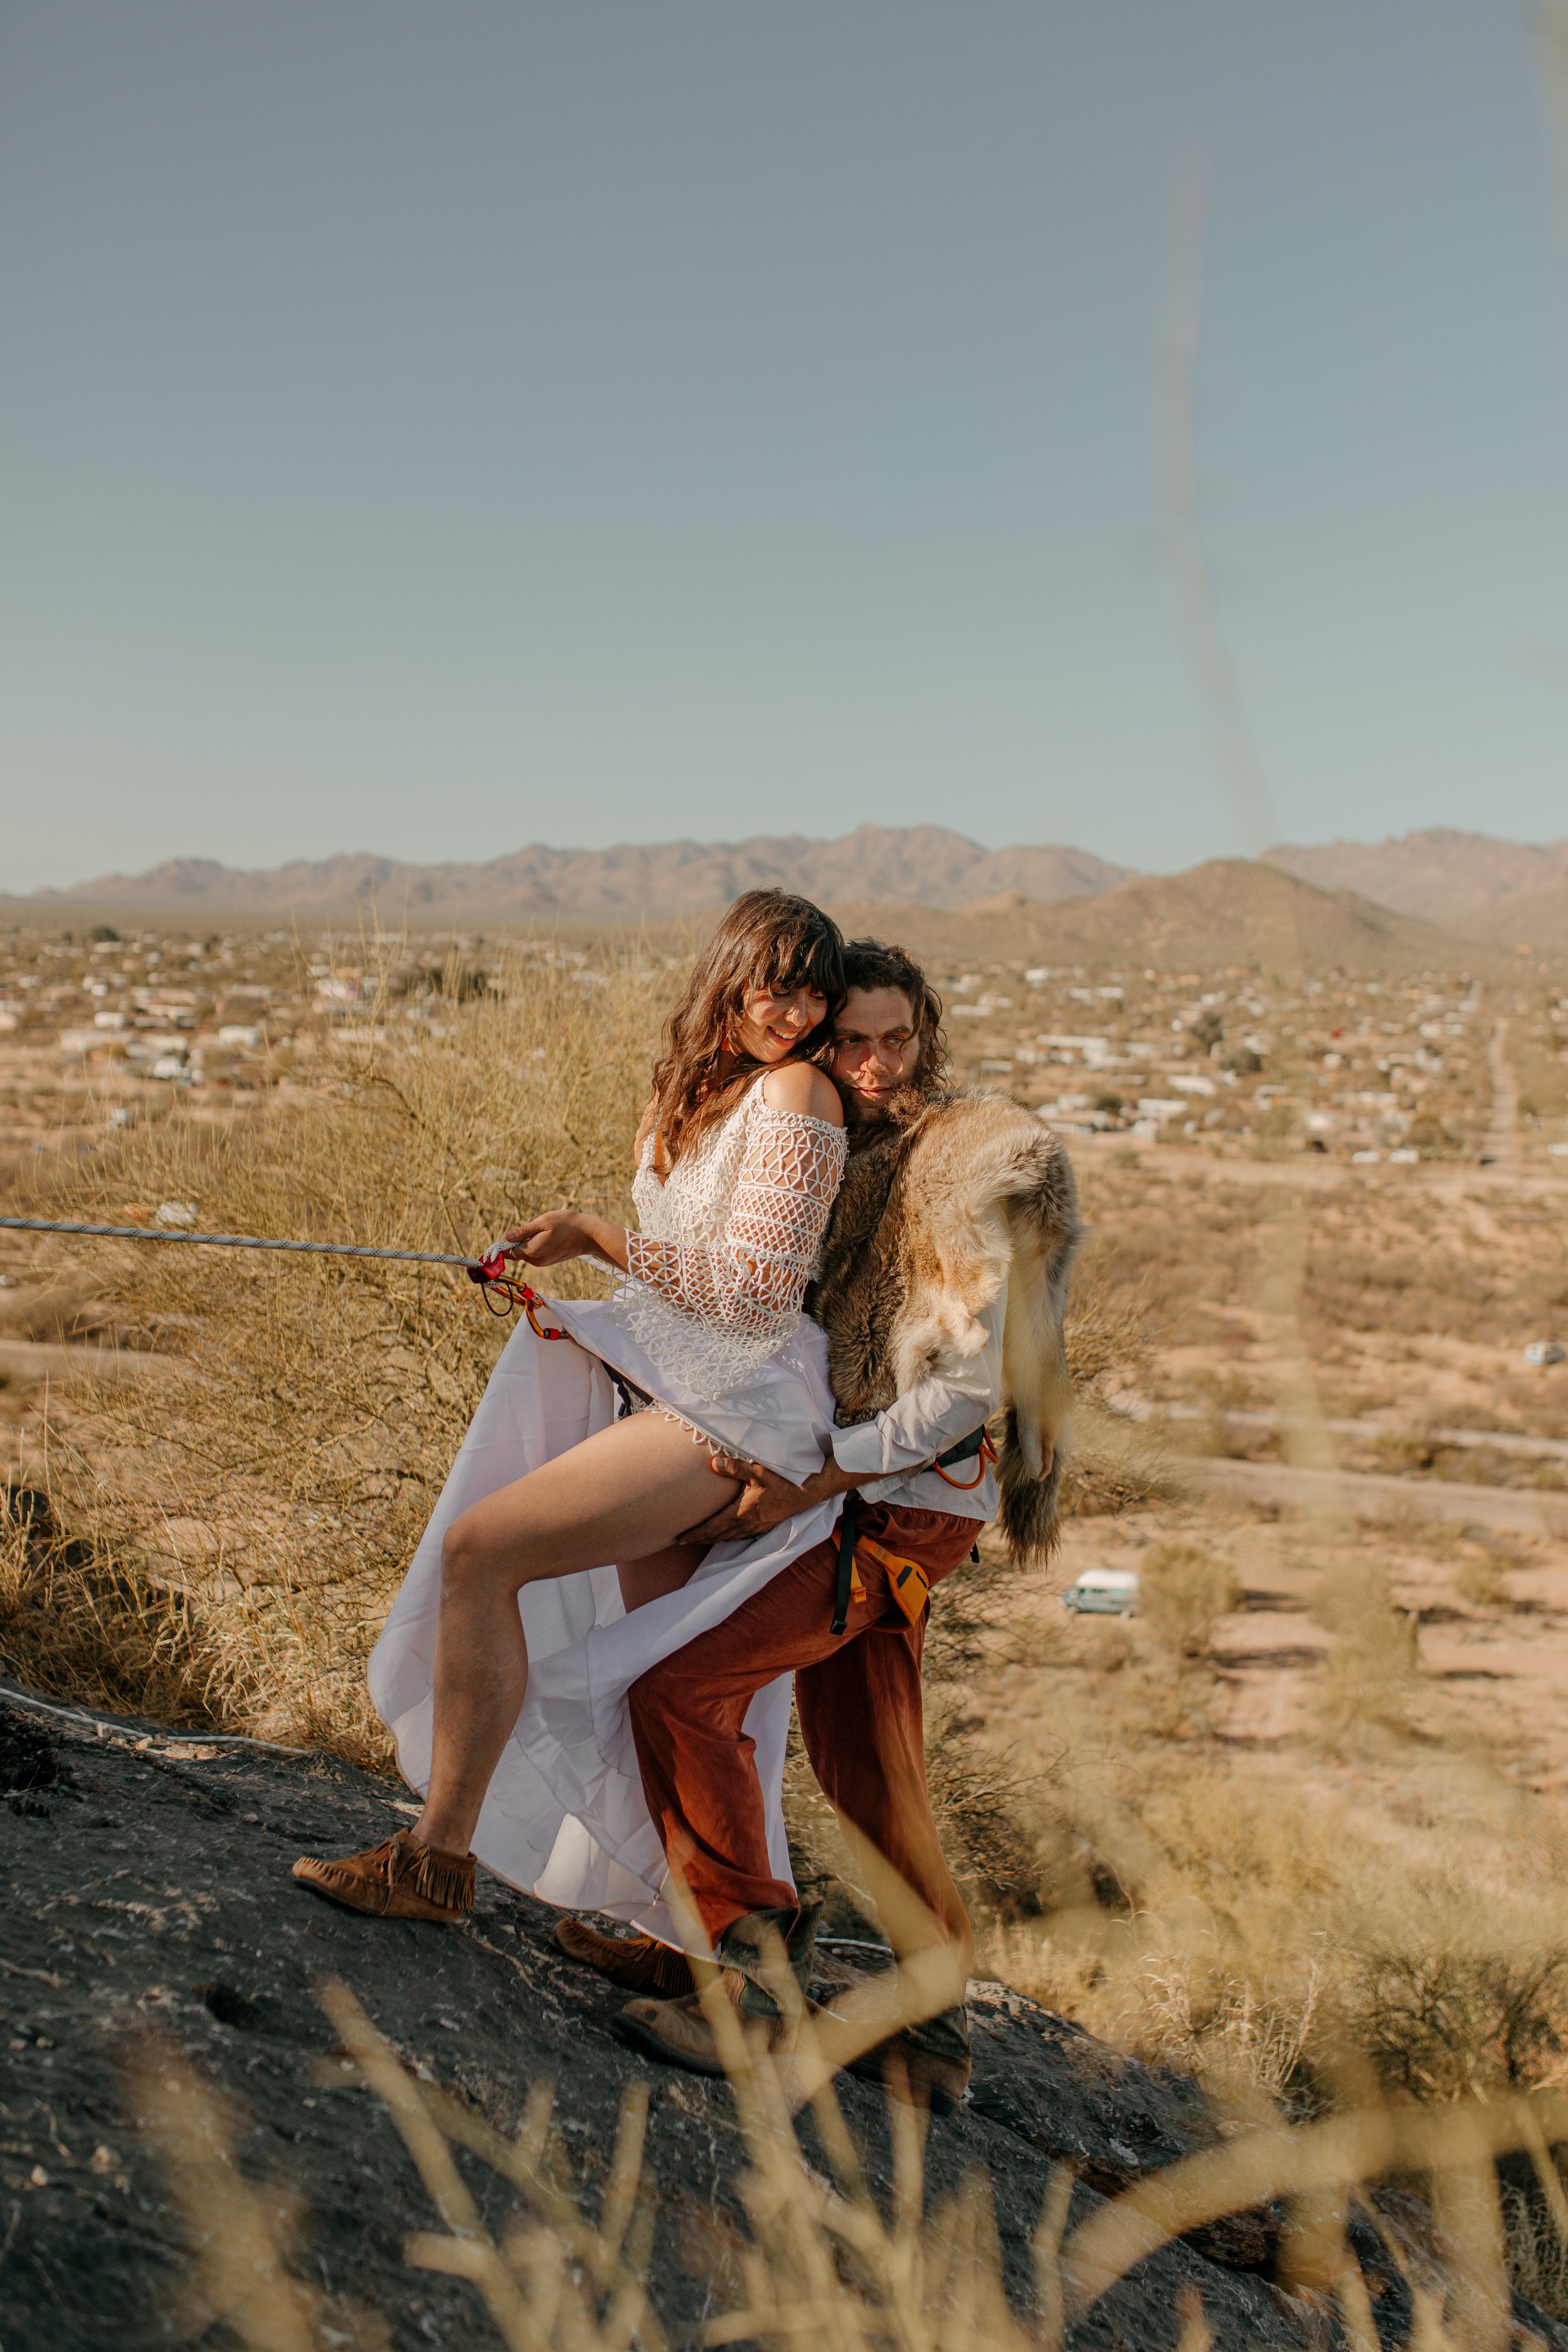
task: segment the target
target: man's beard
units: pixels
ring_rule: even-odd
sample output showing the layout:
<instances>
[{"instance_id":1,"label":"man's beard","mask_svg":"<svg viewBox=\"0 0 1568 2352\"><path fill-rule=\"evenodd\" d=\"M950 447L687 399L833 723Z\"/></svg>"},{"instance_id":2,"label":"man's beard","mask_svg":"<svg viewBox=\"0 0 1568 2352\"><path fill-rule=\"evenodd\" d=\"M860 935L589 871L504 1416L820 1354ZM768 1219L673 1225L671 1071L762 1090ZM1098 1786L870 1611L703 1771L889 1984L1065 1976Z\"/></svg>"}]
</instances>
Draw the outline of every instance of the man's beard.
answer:
<instances>
[{"instance_id":1,"label":"man's beard","mask_svg":"<svg viewBox=\"0 0 1568 2352\"><path fill-rule=\"evenodd\" d=\"M852 1151L888 1133L890 1129L901 1129L912 1124L927 1108L932 1098L918 1082L912 1081L883 1097L873 1108L858 1093L855 1096L856 1115L848 1123L848 1145Z\"/></svg>"}]
</instances>

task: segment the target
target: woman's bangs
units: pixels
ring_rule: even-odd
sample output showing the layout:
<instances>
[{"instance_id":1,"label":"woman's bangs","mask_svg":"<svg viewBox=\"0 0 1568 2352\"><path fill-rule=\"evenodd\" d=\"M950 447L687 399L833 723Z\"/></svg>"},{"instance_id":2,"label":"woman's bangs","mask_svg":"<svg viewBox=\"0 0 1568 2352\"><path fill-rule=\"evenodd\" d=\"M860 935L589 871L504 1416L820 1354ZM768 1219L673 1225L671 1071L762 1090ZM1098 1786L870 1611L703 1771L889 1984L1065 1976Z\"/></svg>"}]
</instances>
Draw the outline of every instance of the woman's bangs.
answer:
<instances>
[{"instance_id":1,"label":"woman's bangs","mask_svg":"<svg viewBox=\"0 0 1568 2352\"><path fill-rule=\"evenodd\" d=\"M843 982L839 958L832 940L819 931L776 940L763 984L772 992L783 994L803 992L825 998L831 1007L843 993Z\"/></svg>"}]
</instances>

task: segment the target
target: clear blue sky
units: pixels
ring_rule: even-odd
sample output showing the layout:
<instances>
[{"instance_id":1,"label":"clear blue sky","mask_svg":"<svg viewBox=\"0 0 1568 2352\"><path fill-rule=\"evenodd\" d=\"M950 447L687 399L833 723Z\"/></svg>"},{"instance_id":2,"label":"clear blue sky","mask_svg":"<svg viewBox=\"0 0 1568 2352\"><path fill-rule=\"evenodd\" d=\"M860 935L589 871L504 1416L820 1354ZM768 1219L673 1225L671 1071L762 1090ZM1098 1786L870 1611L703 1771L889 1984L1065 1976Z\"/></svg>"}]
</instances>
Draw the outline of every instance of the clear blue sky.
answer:
<instances>
[{"instance_id":1,"label":"clear blue sky","mask_svg":"<svg viewBox=\"0 0 1568 2352\"><path fill-rule=\"evenodd\" d=\"M1556 215L1525 6L1497 0L12 0L0 28L0 886L16 890L194 853L251 865L364 847L417 860L564 845L942 821L984 842L1068 840L1142 866L1172 867L1237 845L1172 614L1152 450L1152 382L1167 187L1184 146L1207 150L1213 187L1199 421L1205 522L1219 605L1286 839L1453 824L1527 838L1568 832L1568 340Z\"/></svg>"}]
</instances>

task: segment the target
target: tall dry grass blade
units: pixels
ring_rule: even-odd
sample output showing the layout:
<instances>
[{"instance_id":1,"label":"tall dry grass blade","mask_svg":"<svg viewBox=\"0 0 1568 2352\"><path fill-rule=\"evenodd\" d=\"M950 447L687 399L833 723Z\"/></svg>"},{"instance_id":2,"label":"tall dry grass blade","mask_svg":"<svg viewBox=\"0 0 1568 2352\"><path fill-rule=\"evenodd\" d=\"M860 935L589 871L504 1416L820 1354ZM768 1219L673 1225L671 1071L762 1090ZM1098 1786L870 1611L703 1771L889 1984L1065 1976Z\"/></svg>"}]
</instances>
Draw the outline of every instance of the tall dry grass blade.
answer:
<instances>
[{"instance_id":1,"label":"tall dry grass blade","mask_svg":"<svg viewBox=\"0 0 1568 2352\"><path fill-rule=\"evenodd\" d=\"M1086 2310L1139 2260L1202 2224L1278 2198L1323 2200L1397 2171L1429 2175L1440 2217L1455 2250L1456 2274L1467 2301L1464 2342L1486 2347L1509 2304L1494 2166L1498 2156L1527 2147L1532 2129L1551 2147L1568 2141L1568 2095L1552 2092L1520 2098L1458 2103L1439 2110L1376 2107L1288 2130L1262 2127L1163 2169L1096 2211L1068 2240L1062 2255L1071 2317Z\"/></svg>"},{"instance_id":2,"label":"tall dry grass blade","mask_svg":"<svg viewBox=\"0 0 1568 2352\"><path fill-rule=\"evenodd\" d=\"M1449 2253L1446 2264L1451 2282L1447 2317L1448 2328L1467 2352L1507 2352L1511 2332L1511 2299L1496 2167L1489 2133L1476 2126L1476 2119L1463 2111L1454 2119L1456 2147L1452 2160L1431 2173L1432 2203Z\"/></svg>"},{"instance_id":3,"label":"tall dry grass blade","mask_svg":"<svg viewBox=\"0 0 1568 2352\"><path fill-rule=\"evenodd\" d=\"M321 2352L325 2313L321 2296L289 2272L284 2258L285 2235L299 2209L291 2193L247 2180L237 2163L231 2133L218 2100L174 2046L150 2042L130 2073L135 2111L144 2117L193 2240L206 2309L199 2333L223 2320L248 2352ZM332 2341L340 2343L350 2330L363 2352L386 2346L385 2331L374 2315L332 2306Z\"/></svg>"},{"instance_id":4,"label":"tall dry grass blade","mask_svg":"<svg viewBox=\"0 0 1568 2352\"><path fill-rule=\"evenodd\" d=\"M450 2236L441 2239L424 2232L409 2242L409 2262L468 2278L478 2289L510 2352L546 2352L547 2345L480 2217L421 2094L346 1985L336 1979L322 1987L320 2000L341 2041L387 2109Z\"/></svg>"},{"instance_id":5,"label":"tall dry grass blade","mask_svg":"<svg viewBox=\"0 0 1568 2352\"><path fill-rule=\"evenodd\" d=\"M530 2086L523 2116L519 2124L514 2142L514 2154L519 2166L531 2178L542 2161L546 2149L554 2101L553 2084L539 2081Z\"/></svg>"},{"instance_id":6,"label":"tall dry grass blade","mask_svg":"<svg viewBox=\"0 0 1568 2352\"><path fill-rule=\"evenodd\" d=\"M1179 2288L1176 2298L1176 2308L1179 2323L1177 2352L1210 2352L1215 2341L1215 2335L1206 2319L1202 2296L1196 2287L1189 2284Z\"/></svg>"},{"instance_id":7,"label":"tall dry grass blade","mask_svg":"<svg viewBox=\"0 0 1568 2352\"><path fill-rule=\"evenodd\" d=\"M1346 2190L1336 2184L1321 2189L1307 2191L1292 2199L1277 2263L1281 2276L1294 2287L1321 2293L1335 2290L1346 2265Z\"/></svg>"},{"instance_id":8,"label":"tall dry grass blade","mask_svg":"<svg viewBox=\"0 0 1568 2352\"><path fill-rule=\"evenodd\" d=\"M1052 2164L1041 2211L1030 2243L1039 2315L1038 2335L1043 2352L1062 2352L1067 2324L1060 2255L1077 2177L1065 2165Z\"/></svg>"},{"instance_id":9,"label":"tall dry grass blade","mask_svg":"<svg viewBox=\"0 0 1568 2352\"><path fill-rule=\"evenodd\" d=\"M1561 2246L1568 2253L1568 2201L1558 2168L1532 2107L1524 2105L1521 2116L1524 2146L1531 2158L1534 2172Z\"/></svg>"},{"instance_id":10,"label":"tall dry grass blade","mask_svg":"<svg viewBox=\"0 0 1568 2352\"><path fill-rule=\"evenodd\" d=\"M551 2175L548 2131L555 2096L550 2085L532 2086L516 2137L509 2141L472 2110L438 2085L412 2084L438 2130L448 2141L476 2156L522 2195L537 2221L560 2243L570 2262L581 2264L595 2286L624 2305L646 2295L645 2276L651 2221L645 2181L636 2189L624 2243L618 2249L584 2219L570 2189ZM649 2306L637 2325L645 2352L666 2352L663 2327ZM331 2061L317 2078L341 2088L354 2084L373 2088L363 2069L345 2073L342 2062Z\"/></svg>"},{"instance_id":11,"label":"tall dry grass blade","mask_svg":"<svg viewBox=\"0 0 1568 2352\"><path fill-rule=\"evenodd\" d=\"M623 2093L615 2147L601 2208L599 2236L606 2252L613 2257L620 2252L630 2221L641 2179L650 2090L645 2082L628 2084Z\"/></svg>"},{"instance_id":12,"label":"tall dry grass blade","mask_svg":"<svg viewBox=\"0 0 1568 2352\"><path fill-rule=\"evenodd\" d=\"M1381 2352L1367 2284L1360 2268L1348 2255L1334 2290L1350 2352Z\"/></svg>"}]
</instances>

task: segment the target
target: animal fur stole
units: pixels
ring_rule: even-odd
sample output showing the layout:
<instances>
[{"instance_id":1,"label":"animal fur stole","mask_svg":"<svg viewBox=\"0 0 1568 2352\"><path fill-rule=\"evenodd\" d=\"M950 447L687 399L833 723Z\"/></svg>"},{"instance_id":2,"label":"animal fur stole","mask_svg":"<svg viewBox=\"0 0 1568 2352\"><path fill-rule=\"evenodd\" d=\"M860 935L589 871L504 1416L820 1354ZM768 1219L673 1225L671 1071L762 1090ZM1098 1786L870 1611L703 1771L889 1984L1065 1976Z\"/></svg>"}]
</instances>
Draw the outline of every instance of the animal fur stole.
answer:
<instances>
[{"instance_id":1,"label":"animal fur stole","mask_svg":"<svg viewBox=\"0 0 1568 2352\"><path fill-rule=\"evenodd\" d=\"M982 1093L927 1098L911 1089L888 1119L868 1131L851 1129L851 1155L830 1222L810 1311L826 1332L839 1425L868 1420L924 1378L961 1371L986 1345L980 1317L1006 1283L998 1523L1016 1562L1045 1559L1056 1543L1059 1482L1070 1399L1063 1333L1068 1279L1081 1234L1071 1168L1058 1139L1038 1120L1003 1096Z\"/></svg>"}]
</instances>

